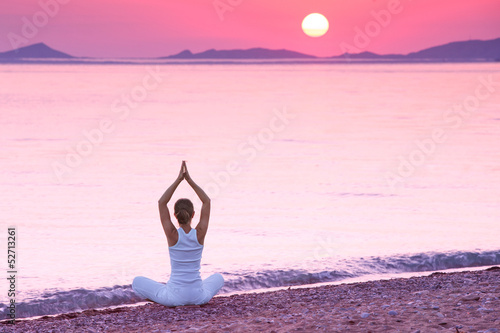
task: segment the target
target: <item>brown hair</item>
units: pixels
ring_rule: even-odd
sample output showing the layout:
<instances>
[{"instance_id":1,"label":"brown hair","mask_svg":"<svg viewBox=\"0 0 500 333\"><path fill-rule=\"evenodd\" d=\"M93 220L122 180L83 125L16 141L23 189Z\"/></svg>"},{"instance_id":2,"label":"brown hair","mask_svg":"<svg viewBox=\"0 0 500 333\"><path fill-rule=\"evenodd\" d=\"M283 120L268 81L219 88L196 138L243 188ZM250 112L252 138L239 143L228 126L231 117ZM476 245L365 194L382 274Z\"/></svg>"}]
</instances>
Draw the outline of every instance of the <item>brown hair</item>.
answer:
<instances>
[{"instance_id":1,"label":"brown hair","mask_svg":"<svg viewBox=\"0 0 500 333\"><path fill-rule=\"evenodd\" d=\"M180 199L175 203L174 210L174 215L177 219L179 223L180 224L184 224L188 223L191 219L193 215L194 211L193 203L188 199Z\"/></svg>"}]
</instances>

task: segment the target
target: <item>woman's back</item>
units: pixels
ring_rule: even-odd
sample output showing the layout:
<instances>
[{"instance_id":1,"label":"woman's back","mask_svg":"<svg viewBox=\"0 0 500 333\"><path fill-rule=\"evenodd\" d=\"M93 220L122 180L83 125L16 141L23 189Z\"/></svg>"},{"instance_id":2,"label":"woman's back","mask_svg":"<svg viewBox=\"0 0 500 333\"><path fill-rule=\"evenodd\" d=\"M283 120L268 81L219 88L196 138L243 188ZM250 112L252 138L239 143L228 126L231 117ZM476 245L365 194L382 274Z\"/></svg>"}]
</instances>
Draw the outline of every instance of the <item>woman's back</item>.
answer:
<instances>
[{"instance_id":1,"label":"woman's back","mask_svg":"<svg viewBox=\"0 0 500 333\"><path fill-rule=\"evenodd\" d=\"M169 283L176 286L192 286L202 282L201 281L200 270L203 246L199 244L197 237L197 231L193 227L187 234L182 228L178 228L178 233L179 235L177 243L169 248L171 268L171 273Z\"/></svg>"}]
</instances>

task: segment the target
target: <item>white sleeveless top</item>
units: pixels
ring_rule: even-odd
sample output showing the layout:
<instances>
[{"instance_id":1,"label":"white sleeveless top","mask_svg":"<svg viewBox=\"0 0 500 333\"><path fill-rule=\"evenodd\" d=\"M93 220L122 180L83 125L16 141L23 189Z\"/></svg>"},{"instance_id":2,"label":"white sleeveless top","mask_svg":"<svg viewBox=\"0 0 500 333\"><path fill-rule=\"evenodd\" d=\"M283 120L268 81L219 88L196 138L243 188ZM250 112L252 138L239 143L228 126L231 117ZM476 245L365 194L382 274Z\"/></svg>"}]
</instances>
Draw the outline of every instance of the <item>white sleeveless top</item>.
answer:
<instances>
[{"instance_id":1,"label":"white sleeveless top","mask_svg":"<svg viewBox=\"0 0 500 333\"><path fill-rule=\"evenodd\" d=\"M188 234L180 227L178 230L178 239L177 243L169 248L170 261L171 265L171 272L170 279L168 283L174 286L179 287L187 286L192 287L201 286L202 281L200 276L201 256L202 258L203 245L200 245L198 241L196 229L192 228Z\"/></svg>"}]
</instances>

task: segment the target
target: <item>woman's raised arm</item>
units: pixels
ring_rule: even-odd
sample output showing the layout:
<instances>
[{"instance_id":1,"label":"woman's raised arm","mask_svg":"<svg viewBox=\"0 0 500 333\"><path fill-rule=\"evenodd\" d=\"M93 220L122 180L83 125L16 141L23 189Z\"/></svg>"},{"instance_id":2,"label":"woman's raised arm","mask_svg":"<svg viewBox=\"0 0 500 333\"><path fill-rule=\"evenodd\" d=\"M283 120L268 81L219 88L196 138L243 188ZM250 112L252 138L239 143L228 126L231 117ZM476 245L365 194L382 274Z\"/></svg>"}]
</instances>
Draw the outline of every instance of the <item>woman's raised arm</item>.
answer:
<instances>
[{"instance_id":1,"label":"woman's raised arm","mask_svg":"<svg viewBox=\"0 0 500 333\"><path fill-rule=\"evenodd\" d=\"M181 167L181 169L177 178L174 182L165 192L158 201L160 217L164 232L170 245L171 242L175 244L176 240L175 234L177 230L171 220L169 210L167 205L176 189L181 182L184 178L185 163L183 160Z\"/></svg>"},{"instance_id":2,"label":"woman's raised arm","mask_svg":"<svg viewBox=\"0 0 500 333\"><path fill-rule=\"evenodd\" d=\"M199 198L202 202L202 206L200 216L200 220L198 224L195 229L197 230L198 241L202 246L208 229L209 219L210 215L211 201L207 194L204 191L204 190L195 183L190 176L186 165L184 161L184 177L188 183L193 189Z\"/></svg>"}]
</instances>

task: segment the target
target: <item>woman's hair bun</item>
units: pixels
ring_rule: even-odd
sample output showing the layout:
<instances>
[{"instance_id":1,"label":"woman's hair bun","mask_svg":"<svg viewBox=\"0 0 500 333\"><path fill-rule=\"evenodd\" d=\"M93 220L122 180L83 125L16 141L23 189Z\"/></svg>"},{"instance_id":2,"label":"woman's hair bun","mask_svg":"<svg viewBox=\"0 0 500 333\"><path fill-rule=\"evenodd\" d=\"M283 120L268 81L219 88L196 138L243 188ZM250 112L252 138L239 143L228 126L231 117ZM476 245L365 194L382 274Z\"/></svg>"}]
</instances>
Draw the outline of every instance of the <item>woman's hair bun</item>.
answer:
<instances>
[{"instance_id":1,"label":"woman's hair bun","mask_svg":"<svg viewBox=\"0 0 500 333\"><path fill-rule=\"evenodd\" d=\"M191 219L193 215L194 211L194 208L192 202L188 199L180 199L175 203L174 210L174 214L180 224L184 224L188 223Z\"/></svg>"}]
</instances>

